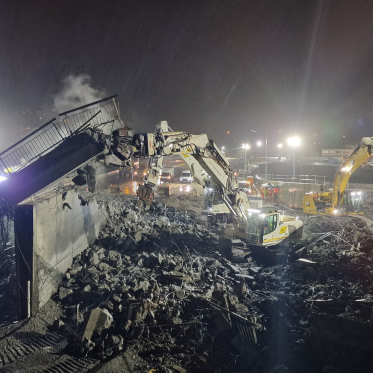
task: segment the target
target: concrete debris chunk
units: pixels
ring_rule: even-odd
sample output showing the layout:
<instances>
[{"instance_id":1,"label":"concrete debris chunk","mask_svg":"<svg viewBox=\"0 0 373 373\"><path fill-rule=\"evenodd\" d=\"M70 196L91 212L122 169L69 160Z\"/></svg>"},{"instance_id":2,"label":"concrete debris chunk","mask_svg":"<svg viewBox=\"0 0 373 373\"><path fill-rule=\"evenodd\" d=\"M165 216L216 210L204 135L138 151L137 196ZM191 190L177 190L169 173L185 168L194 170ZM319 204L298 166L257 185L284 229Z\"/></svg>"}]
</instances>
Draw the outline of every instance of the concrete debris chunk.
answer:
<instances>
[{"instance_id":1,"label":"concrete debris chunk","mask_svg":"<svg viewBox=\"0 0 373 373\"><path fill-rule=\"evenodd\" d=\"M238 267L234 265L229 262L228 261L225 265L226 269L227 267L231 273L238 274L241 272L239 268Z\"/></svg>"},{"instance_id":2,"label":"concrete debris chunk","mask_svg":"<svg viewBox=\"0 0 373 373\"><path fill-rule=\"evenodd\" d=\"M60 300L64 299L68 296L73 293L73 290L62 287L60 287L59 290L59 298Z\"/></svg>"},{"instance_id":3,"label":"concrete debris chunk","mask_svg":"<svg viewBox=\"0 0 373 373\"><path fill-rule=\"evenodd\" d=\"M134 235L134 239L136 243L140 242L142 238L142 234L143 232L139 230L140 231L137 231Z\"/></svg>"},{"instance_id":4,"label":"concrete debris chunk","mask_svg":"<svg viewBox=\"0 0 373 373\"><path fill-rule=\"evenodd\" d=\"M133 289L133 291L143 290L146 291L149 289L150 285L151 284L147 281L142 281L138 283Z\"/></svg>"},{"instance_id":5,"label":"concrete debris chunk","mask_svg":"<svg viewBox=\"0 0 373 373\"><path fill-rule=\"evenodd\" d=\"M112 268L109 264L102 262L98 265L99 270L104 272L108 272L112 270L113 270L113 266Z\"/></svg>"},{"instance_id":6,"label":"concrete debris chunk","mask_svg":"<svg viewBox=\"0 0 373 373\"><path fill-rule=\"evenodd\" d=\"M162 272L162 276L167 279L171 281L182 282L186 282L186 283L194 281L192 277L181 272L175 271L167 272L163 271L165 272Z\"/></svg>"},{"instance_id":7,"label":"concrete debris chunk","mask_svg":"<svg viewBox=\"0 0 373 373\"><path fill-rule=\"evenodd\" d=\"M130 221L137 222L138 218L138 215L133 210L129 210L126 215L126 219Z\"/></svg>"},{"instance_id":8,"label":"concrete debris chunk","mask_svg":"<svg viewBox=\"0 0 373 373\"><path fill-rule=\"evenodd\" d=\"M244 296L245 295L247 291L247 287L246 283L244 279L243 279L237 284L235 284L234 289L235 294L240 298Z\"/></svg>"},{"instance_id":9,"label":"concrete debris chunk","mask_svg":"<svg viewBox=\"0 0 373 373\"><path fill-rule=\"evenodd\" d=\"M312 268L319 266L319 263L316 262L308 259L302 258L296 260L296 264L300 266L305 266L314 267Z\"/></svg>"},{"instance_id":10,"label":"concrete debris chunk","mask_svg":"<svg viewBox=\"0 0 373 373\"><path fill-rule=\"evenodd\" d=\"M244 274L235 274L235 277L240 278L244 278L244 279L253 281L255 278L253 276Z\"/></svg>"},{"instance_id":11,"label":"concrete debris chunk","mask_svg":"<svg viewBox=\"0 0 373 373\"><path fill-rule=\"evenodd\" d=\"M81 271L83 267L81 266L75 266L71 268L70 267L69 272L71 276L75 276Z\"/></svg>"},{"instance_id":12,"label":"concrete debris chunk","mask_svg":"<svg viewBox=\"0 0 373 373\"><path fill-rule=\"evenodd\" d=\"M187 371L183 368L179 366L175 365L174 366L173 364L172 369L178 373L186 373Z\"/></svg>"},{"instance_id":13,"label":"concrete debris chunk","mask_svg":"<svg viewBox=\"0 0 373 373\"><path fill-rule=\"evenodd\" d=\"M256 275L262 271L262 267L256 267L252 266L254 267L249 267L248 270L252 275Z\"/></svg>"},{"instance_id":14,"label":"concrete debris chunk","mask_svg":"<svg viewBox=\"0 0 373 373\"><path fill-rule=\"evenodd\" d=\"M89 263L93 265L97 265L99 262L99 257L97 253L93 251L92 250L89 254Z\"/></svg>"},{"instance_id":15,"label":"concrete debris chunk","mask_svg":"<svg viewBox=\"0 0 373 373\"><path fill-rule=\"evenodd\" d=\"M112 315L105 309L95 308L97 309L92 310L85 330L83 335L83 339L91 340L94 332L97 332L99 335L104 329L108 329L111 325L113 321Z\"/></svg>"}]
</instances>

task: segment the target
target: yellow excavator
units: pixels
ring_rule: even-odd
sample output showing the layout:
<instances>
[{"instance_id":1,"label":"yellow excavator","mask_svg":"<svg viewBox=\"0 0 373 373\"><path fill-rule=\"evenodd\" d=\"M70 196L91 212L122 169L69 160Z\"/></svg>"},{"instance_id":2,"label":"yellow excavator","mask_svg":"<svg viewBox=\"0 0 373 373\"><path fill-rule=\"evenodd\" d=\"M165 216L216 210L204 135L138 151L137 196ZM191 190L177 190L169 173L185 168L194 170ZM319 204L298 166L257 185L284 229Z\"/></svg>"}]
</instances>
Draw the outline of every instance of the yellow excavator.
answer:
<instances>
[{"instance_id":1,"label":"yellow excavator","mask_svg":"<svg viewBox=\"0 0 373 373\"><path fill-rule=\"evenodd\" d=\"M357 169L372 155L373 149L373 137L364 137L359 145L352 153L342 164L338 169L334 179L333 190L330 192L306 193L303 200L303 211L308 214L331 215L354 215L363 213L363 206L362 193L347 190L348 182L353 172Z\"/></svg>"}]
</instances>

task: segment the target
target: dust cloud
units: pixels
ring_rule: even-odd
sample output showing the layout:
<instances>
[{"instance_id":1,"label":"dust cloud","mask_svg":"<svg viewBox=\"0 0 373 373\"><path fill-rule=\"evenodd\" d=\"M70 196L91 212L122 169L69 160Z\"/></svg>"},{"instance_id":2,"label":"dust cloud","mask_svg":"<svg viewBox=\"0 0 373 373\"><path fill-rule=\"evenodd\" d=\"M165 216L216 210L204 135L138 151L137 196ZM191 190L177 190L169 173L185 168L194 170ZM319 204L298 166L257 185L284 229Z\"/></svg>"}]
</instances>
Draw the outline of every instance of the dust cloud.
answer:
<instances>
[{"instance_id":1,"label":"dust cloud","mask_svg":"<svg viewBox=\"0 0 373 373\"><path fill-rule=\"evenodd\" d=\"M91 85L91 79L89 75L85 74L75 76L71 75L62 80L63 84L62 90L54 96L53 105L53 111L59 113L81 106L82 106L101 99L105 97L105 92L94 88Z\"/></svg>"}]
</instances>

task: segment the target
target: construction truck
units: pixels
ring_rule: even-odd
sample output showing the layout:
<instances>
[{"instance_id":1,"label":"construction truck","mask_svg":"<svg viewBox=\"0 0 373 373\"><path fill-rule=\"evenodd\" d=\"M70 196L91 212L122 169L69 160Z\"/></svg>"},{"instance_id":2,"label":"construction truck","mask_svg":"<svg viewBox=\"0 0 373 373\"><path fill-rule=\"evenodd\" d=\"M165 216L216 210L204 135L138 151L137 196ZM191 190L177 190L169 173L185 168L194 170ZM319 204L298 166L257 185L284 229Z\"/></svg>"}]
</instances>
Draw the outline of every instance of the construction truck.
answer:
<instances>
[{"instance_id":1,"label":"construction truck","mask_svg":"<svg viewBox=\"0 0 373 373\"><path fill-rule=\"evenodd\" d=\"M316 193L306 193L303 200L303 211L308 214L333 215L354 215L363 213L363 196L361 192L357 191L349 191L347 188L350 177L372 154L373 138L371 137L364 137L359 145L345 161L341 164L336 173L332 191L324 191Z\"/></svg>"},{"instance_id":2,"label":"construction truck","mask_svg":"<svg viewBox=\"0 0 373 373\"><path fill-rule=\"evenodd\" d=\"M157 185L162 168L163 158L174 154L180 155L190 169L194 179L205 188L213 188L218 195L211 208L211 213L218 214L224 214L229 213L232 217L232 225L226 225L225 234L231 238L239 238L255 246L270 246L279 244L286 240L296 240L302 237L303 222L292 216L288 216L275 209L260 209L252 208L247 194L238 187L237 181L227 159L214 142L208 139L207 134L194 135L181 131L175 132L170 129L167 122L164 121L157 125L154 133L134 134L132 144L135 149L134 157L151 157L154 163L144 180L144 184L140 184L137 192L138 198L138 208L149 209L154 197L153 188Z\"/></svg>"}]
</instances>

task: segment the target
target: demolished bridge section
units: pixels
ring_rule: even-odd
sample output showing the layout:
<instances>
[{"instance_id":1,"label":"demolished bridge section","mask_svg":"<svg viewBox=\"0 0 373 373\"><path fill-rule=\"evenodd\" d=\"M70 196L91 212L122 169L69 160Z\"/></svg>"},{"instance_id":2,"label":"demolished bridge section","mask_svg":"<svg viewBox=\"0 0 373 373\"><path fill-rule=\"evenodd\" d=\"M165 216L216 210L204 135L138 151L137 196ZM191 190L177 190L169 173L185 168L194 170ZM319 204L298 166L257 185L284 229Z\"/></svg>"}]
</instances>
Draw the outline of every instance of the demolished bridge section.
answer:
<instances>
[{"instance_id":1,"label":"demolished bridge section","mask_svg":"<svg viewBox=\"0 0 373 373\"><path fill-rule=\"evenodd\" d=\"M0 154L0 174L6 179L0 183L0 203L4 210L14 215L15 222L17 283L19 298L19 315L21 319L31 316L50 298L66 269L71 265L72 259L95 240L106 219L93 200L90 204L82 202L72 184L82 185L86 183L92 191L95 186L95 166L93 162L99 160L104 161L110 150L113 129L121 127L115 96L60 114L62 120L58 123L53 119ZM127 143L121 147L129 148Z\"/></svg>"},{"instance_id":2,"label":"demolished bridge section","mask_svg":"<svg viewBox=\"0 0 373 373\"><path fill-rule=\"evenodd\" d=\"M91 160L96 158L102 154L109 154L112 131L121 126L121 123L114 97L95 102L59 115L63 118L59 123L52 120L4 151L0 153L0 174L6 179L0 183L0 202L15 205L46 188L52 184L57 182Z\"/></svg>"}]
</instances>

